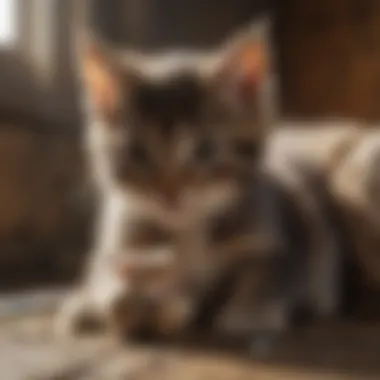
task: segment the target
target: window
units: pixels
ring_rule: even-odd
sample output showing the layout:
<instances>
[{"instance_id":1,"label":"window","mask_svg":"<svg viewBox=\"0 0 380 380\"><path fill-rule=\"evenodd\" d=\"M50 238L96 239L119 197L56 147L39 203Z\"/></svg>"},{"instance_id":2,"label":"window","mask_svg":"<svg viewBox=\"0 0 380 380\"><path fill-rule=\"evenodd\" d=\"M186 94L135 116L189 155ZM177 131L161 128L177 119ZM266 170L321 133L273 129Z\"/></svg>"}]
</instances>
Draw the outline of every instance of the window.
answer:
<instances>
[{"instance_id":1,"label":"window","mask_svg":"<svg viewBox=\"0 0 380 380\"><path fill-rule=\"evenodd\" d=\"M78 118L76 104L75 79L73 73L70 44L72 33L71 22L75 13L75 6L81 2L78 0L0 0L0 107L22 109L42 114L48 119L65 121L67 125L75 123Z\"/></svg>"},{"instance_id":2,"label":"window","mask_svg":"<svg viewBox=\"0 0 380 380\"><path fill-rule=\"evenodd\" d=\"M2 50L11 48L15 46L18 35L19 26L18 9L18 0L0 0L0 48Z\"/></svg>"}]
</instances>

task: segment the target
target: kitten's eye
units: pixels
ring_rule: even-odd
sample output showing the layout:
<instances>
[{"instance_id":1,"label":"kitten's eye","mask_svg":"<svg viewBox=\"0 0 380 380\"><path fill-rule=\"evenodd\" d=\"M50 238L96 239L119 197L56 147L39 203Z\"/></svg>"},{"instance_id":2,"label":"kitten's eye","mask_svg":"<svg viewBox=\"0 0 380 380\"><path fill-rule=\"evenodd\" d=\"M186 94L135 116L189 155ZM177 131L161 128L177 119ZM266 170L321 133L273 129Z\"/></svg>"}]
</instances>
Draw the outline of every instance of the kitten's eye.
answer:
<instances>
[{"instance_id":1,"label":"kitten's eye","mask_svg":"<svg viewBox=\"0 0 380 380\"><path fill-rule=\"evenodd\" d=\"M138 164L147 164L149 161L149 155L145 147L139 143L134 143L130 145L128 152L129 159Z\"/></svg>"},{"instance_id":2,"label":"kitten's eye","mask_svg":"<svg viewBox=\"0 0 380 380\"><path fill-rule=\"evenodd\" d=\"M212 141L208 140L202 140L196 147L194 151L194 158L199 161L205 162L214 159L217 153L217 148L215 144Z\"/></svg>"},{"instance_id":3,"label":"kitten's eye","mask_svg":"<svg viewBox=\"0 0 380 380\"><path fill-rule=\"evenodd\" d=\"M235 143L234 148L235 154L237 155L241 158L247 160L254 159L258 153L258 149L257 145L251 142L241 141L239 141Z\"/></svg>"}]
</instances>

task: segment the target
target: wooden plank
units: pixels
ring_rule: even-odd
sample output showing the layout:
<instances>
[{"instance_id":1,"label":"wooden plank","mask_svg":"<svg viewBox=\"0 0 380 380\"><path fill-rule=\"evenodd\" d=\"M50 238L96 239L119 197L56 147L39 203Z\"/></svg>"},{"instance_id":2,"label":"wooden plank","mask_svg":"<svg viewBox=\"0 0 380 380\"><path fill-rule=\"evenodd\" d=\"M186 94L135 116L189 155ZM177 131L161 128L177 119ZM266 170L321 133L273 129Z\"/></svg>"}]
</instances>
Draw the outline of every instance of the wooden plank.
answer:
<instances>
[{"instance_id":1,"label":"wooden plank","mask_svg":"<svg viewBox=\"0 0 380 380\"><path fill-rule=\"evenodd\" d=\"M171 380L191 380L195 379L216 380L299 380L303 379L314 380L374 380L380 377L380 363L377 356L380 351L380 325L360 325L352 323L346 323L296 330L282 341L269 357L261 359L227 346L214 346L208 342L201 340L195 343L184 342L168 344L159 343L142 345L123 345L104 335L68 340L59 339L53 335L51 316L36 315L14 320L3 321L0 326L0 358L1 378L9 380L118 380L122 379Z\"/></svg>"},{"instance_id":2,"label":"wooden plank","mask_svg":"<svg viewBox=\"0 0 380 380\"><path fill-rule=\"evenodd\" d=\"M281 99L283 111L286 115L299 116L334 116L357 117L372 120L379 120L380 113L380 2L372 0L339 0L335 1L323 0L285 0L277 2L276 44L278 48L278 68L280 73L282 90Z\"/></svg>"}]
</instances>

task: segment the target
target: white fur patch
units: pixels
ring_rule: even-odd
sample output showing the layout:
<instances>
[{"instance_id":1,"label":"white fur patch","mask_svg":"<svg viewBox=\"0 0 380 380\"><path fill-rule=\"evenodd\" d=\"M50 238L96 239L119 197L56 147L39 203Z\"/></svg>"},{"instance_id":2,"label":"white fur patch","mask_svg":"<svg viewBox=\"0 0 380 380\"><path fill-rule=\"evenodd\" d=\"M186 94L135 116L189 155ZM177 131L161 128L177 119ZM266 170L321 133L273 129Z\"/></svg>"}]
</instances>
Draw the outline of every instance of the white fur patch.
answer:
<instances>
[{"instance_id":1,"label":"white fur patch","mask_svg":"<svg viewBox=\"0 0 380 380\"><path fill-rule=\"evenodd\" d=\"M180 198L178 207L174 208L169 207L158 198L142 193L138 193L134 191L122 190L125 204L124 205L130 214L143 216L151 219L173 230L182 230L195 224L200 223L209 217L220 212L234 202L238 194L238 190L237 186L231 183L216 183L216 184L196 189L184 189Z\"/></svg>"}]
</instances>

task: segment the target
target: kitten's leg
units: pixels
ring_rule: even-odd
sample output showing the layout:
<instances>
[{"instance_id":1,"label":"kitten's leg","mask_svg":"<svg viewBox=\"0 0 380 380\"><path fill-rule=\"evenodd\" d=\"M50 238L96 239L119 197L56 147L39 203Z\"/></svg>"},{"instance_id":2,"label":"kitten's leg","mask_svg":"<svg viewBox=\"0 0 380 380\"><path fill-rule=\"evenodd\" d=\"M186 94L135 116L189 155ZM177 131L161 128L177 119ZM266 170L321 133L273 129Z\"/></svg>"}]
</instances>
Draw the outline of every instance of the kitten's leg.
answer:
<instances>
[{"instance_id":1,"label":"kitten's leg","mask_svg":"<svg viewBox=\"0 0 380 380\"><path fill-rule=\"evenodd\" d=\"M155 331L160 335L165 336L175 336L183 334L192 323L196 306L192 299L183 295L177 295L169 298L160 305L156 311L155 315L154 326Z\"/></svg>"},{"instance_id":2,"label":"kitten's leg","mask_svg":"<svg viewBox=\"0 0 380 380\"><path fill-rule=\"evenodd\" d=\"M131 294L129 285L127 280L120 277L111 264L108 255L96 253L85 282L67 298L59 312L57 319L56 327L58 334L71 335L82 332L90 324L100 325L110 324L119 330L123 329L120 324L124 324L125 329L132 324L130 320L133 315L128 319L125 313L125 309L131 310L130 304ZM120 311L123 310L124 319L120 319Z\"/></svg>"},{"instance_id":3,"label":"kitten's leg","mask_svg":"<svg viewBox=\"0 0 380 380\"><path fill-rule=\"evenodd\" d=\"M169 336L173 336L180 335L186 332L193 323L199 308L199 303L205 290L218 274L218 268L208 248L208 240L204 233L205 229L202 225L197 225L193 229L186 231L183 235L178 237L176 244L176 250L181 252L180 259L175 265L170 276L172 280L162 302L160 302L155 314L154 324L154 328L160 335Z\"/></svg>"},{"instance_id":4,"label":"kitten's leg","mask_svg":"<svg viewBox=\"0 0 380 380\"><path fill-rule=\"evenodd\" d=\"M165 335L175 335L183 331L189 323L193 311L191 299L185 293L182 287L183 277L173 257L173 247L162 246L149 249L145 248L143 252L131 255L125 260L120 263L119 268L122 272L121 276L123 280L122 287L113 299L107 316L116 330L121 330L130 335L131 332L142 333Z\"/></svg>"},{"instance_id":5,"label":"kitten's leg","mask_svg":"<svg viewBox=\"0 0 380 380\"><path fill-rule=\"evenodd\" d=\"M111 192L104 197L98 221L99 225L96 242L94 243L95 249L90 255L90 259L84 281L83 288L77 291L63 306L58 325L63 326L69 331L75 329L82 317L89 314L110 324L118 330L131 330L135 325L135 300L132 296L131 285L129 279L121 276L118 270L118 264L115 260L115 255L124 254L127 236L134 235L134 230L135 222L126 219L131 216L127 211L124 198Z\"/></svg>"},{"instance_id":6,"label":"kitten's leg","mask_svg":"<svg viewBox=\"0 0 380 380\"><path fill-rule=\"evenodd\" d=\"M142 313L143 308L140 301L133 298L128 289L123 283L119 287L115 280L115 284L104 284L106 287L99 292L96 288L87 287L86 289L78 290L67 298L59 312L56 321L56 330L59 335L64 336L72 336L80 334L90 329L91 331L100 327L109 327L118 335L129 336L138 328L143 318Z\"/></svg>"},{"instance_id":7,"label":"kitten's leg","mask_svg":"<svg viewBox=\"0 0 380 380\"><path fill-rule=\"evenodd\" d=\"M133 335L144 324L146 319L150 317L151 313L151 303L147 300L142 299L132 286L132 279L128 277L122 276L118 272L113 266L109 266L107 270L104 266L101 270L101 274L95 277L95 280L92 286L92 297L95 308L97 314L101 315L108 327L118 336L129 337Z\"/></svg>"},{"instance_id":8,"label":"kitten's leg","mask_svg":"<svg viewBox=\"0 0 380 380\"><path fill-rule=\"evenodd\" d=\"M287 307L285 302L281 300L272 300L252 306L252 300L247 299L245 300L240 300L239 304L229 305L228 311L222 314L218 322L218 329L227 335L237 337L247 337L254 336L258 333L262 332L277 333L281 333L287 328L289 319Z\"/></svg>"},{"instance_id":9,"label":"kitten's leg","mask_svg":"<svg viewBox=\"0 0 380 380\"><path fill-rule=\"evenodd\" d=\"M58 336L66 337L75 336L89 330L95 329L101 325L101 320L99 315L97 315L94 305L89 296L84 289L79 289L68 296L59 310L55 322L55 331Z\"/></svg>"},{"instance_id":10,"label":"kitten's leg","mask_svg":"<svg viewBox=\"0 0 380 380\"><path fill-rule=\"evenodd\" d=\"M337 245L334 239L328 239L327 233L323 245L321 242L320 249L315 254L314 260L312 260L310 271L311 306L314 314L320 318L331 318L336 316L339 312L341 304L341 285L342 287L341 281L342 261L339 247Z\"/></svg>"},{"instance_id":11,"label":"kitten's leg","mask_svg":"<svg viewBox=\"0 0 380 380\"><path fill-rule=\"evenodd\" d=\"M235 305L218 320L218 329L224 336L235 339L241 338L248 343L253 354L264 355L269 354L275 348L275 344L281 336L285 333L289 326L291 313L290 306L283 300L269 300L264 303L256 305L252 305L252 300L247 299L239 305Z\"/></svg>"},{"instance_id":12,"label":"kitten's leg","mask_svg":"<svg viewBox=\"0 0 380 380\"><path fill-rule=\"evenodd\" d=\"M329 318L338 314L341 302L341 276L342 254L338 242L334 224L331 219L327 196L324 189L324 182L302 171L297 175L293 175L285 185L294 202L294 213L300 215L306 228L307 240L307 246L298 261L306 263L301 270L304 274L301 286L305 289L302 302L316 317Z\"/></svg>"},{"instance_id":13,"label":"kitten's leg","mask_svg":"<svg viewBox=\"0 0 380 380\"><path fill-rule=\"evenodd\" d=\"M276 176L294 201L297 214L301 215L307 230L308 240L308 246L305 250L307 265L305 269L303 304L309 308L313 315L324 318L338 315L341 304L341 290L342 274L341 270L342 260L342 254L340 245L330 215L329 199L332 195L327 193L325 179L306 166L279 160L274 170Z\"/></svg>"},{"instance_id":14,"label":"kitten's leg","mask_svg":"<svg viewBox=\"0 0 380 380\"><path fill-rule=\"evenodd\" d=\"M306 219L311 238L307 261L308 261L307 276L306 280L308 292L306 295L306 302L310 307L313 315L319 318L331 318L336 316L340 310L342 298L342 264L343 266L342 248L339 243L336 229L334 225L330 220L329 210L324 200L324 195L320 195L316 189L308 188L298 197L299 202L303 202Z\"/></svg>"},{"instance_id":15,"label":"kitten's leg","mask_svg":"<svg viewBox=\"0 0 380 380\"><path fill-rule=\"evenodd\" d=\"M233 280L234 287L231 299L227 301L219 316L217 316L216 325L217 330L227 337L248 339L254 348L257 344L258 351L265 346L270 348L273 339L280 336L289 327L291 315L294 300L291 298L295 295L290 293L290 286L288 293L284 292L279 285L281 279L277 279L274 275L273 258L263 265L258 264L250 268L244 267Z\"/></svg>"}]
</instances>

